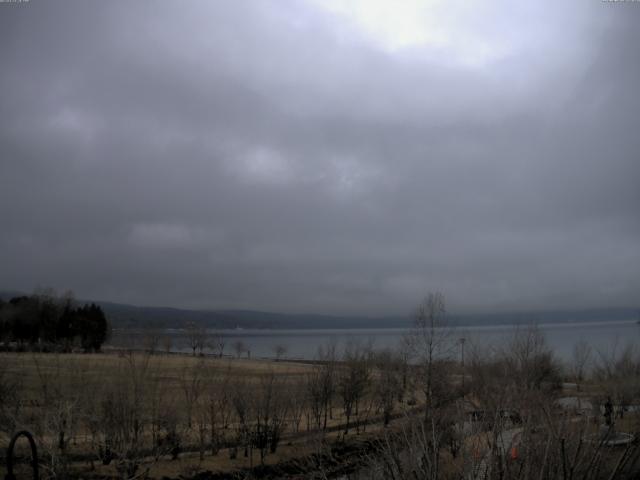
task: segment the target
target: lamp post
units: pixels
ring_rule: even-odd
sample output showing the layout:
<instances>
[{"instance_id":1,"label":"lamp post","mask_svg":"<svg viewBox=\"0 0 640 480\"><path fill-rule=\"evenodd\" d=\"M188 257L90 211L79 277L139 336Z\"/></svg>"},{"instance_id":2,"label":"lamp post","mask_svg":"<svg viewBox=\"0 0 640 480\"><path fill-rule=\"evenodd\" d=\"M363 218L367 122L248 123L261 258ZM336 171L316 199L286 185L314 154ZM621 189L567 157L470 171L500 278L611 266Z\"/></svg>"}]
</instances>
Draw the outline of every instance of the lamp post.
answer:
<instances>
[{"instance_id":1,"label":"lamp post","mask_svg":"<svg viewBox=\"0 0 640 480\"><path fill-rule=\"evenodd\" d=\"M464 353L464 347L466 340L466 338L462 337L458 340L461 346L461 356L462 376L462 386L463 394L464 396L465 382L465 374Z\"/></svg>"}]
</instances>

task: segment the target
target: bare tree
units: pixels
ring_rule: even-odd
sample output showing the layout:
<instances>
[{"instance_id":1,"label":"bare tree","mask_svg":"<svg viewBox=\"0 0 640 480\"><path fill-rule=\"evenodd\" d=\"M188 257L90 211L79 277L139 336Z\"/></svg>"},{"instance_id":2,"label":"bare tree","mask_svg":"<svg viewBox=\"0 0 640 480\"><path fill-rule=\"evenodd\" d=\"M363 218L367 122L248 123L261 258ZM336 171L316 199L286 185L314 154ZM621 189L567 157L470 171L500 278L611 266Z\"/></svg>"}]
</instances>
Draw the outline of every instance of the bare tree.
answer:
<instances>
[{"instance_id":1,"label":"bare tree","mask_svg":"<svg viewBox=\"0 0 640 480\"><path fill-rule=\"evenodd\" d=\"M143 338L143 344L144 348L148 353L152 354L156 353L157 350L160 344L160 341L162 337L162 333L155 329L149 329L145 334Z\"/></svg>"},{"instance_id":2,"label":"bare tree","mask_svg":"<svg viewBox=\"0 0 640 480\"><path fill-rule=\"evenodd\" d=\"M336 383L337 379L336 370L336 347L334 342L330 342L327 346L319 346L316 359L317 363L313 366L313 370L307 374L305 379L306 403L309 407L307 411L307 429L309 429L311 423L308 417L313 417L314 423L316 428L326 430L328 421L332 416L332 406L333 398L336 392Z\"/></svg>"},{"instance_id":3,"label":"bare tree","mask_svg":"<svg viewBox=\"0 0 640 480\"><path fill-rule=\"evenodd\" d=\"M104 464L108 464L115 459L116 469L123 480L129 480L146 474L150 465L146 456L142 439L148 419L145 407L148 391L146 381L151 374L150 369L150 356L146 355L142 356L132 353L122 356L118 374L104 389L100 399L97 423L102 438L99 445L99 455ZM140 470L146 463L146 469Z\"/></svg>"},{"instance_id":4,"label":"bare tree","mask_svg":"<svg viewBox=\"0 0 640 480\"><path fill-rule=\"evenodd\" d=\"M592 350L589 344L582 339L573 346L571 369L573 378L576 383L578 391L580 390L580 385L584 380L592 355Z\"/></svg>"},{"instance_id":5,"label":"bare tree","mask_svg":"<svg viewBox=\"0 0 640 480\"><path fill-rule=\"evenodd\" d=\"M287 415L289 404L288 398L282 381L271 371L260 379L258 387L254 391L252 397L252 406L251 410L253 419L251 427L251 445L259 450L261 464L263 464L267 453L276 453Z\"/></svg>"},{"instance_id":6,"label":"bare tree","mask_svg":"<svg viewBox=\"0 0 640 480\"><path fill-rule=\"evenodd\" d=\"M252 409L251 395L249 392L249 388L244 381L235 381L230 385L231 389L231 402L234 410L235 416L236 444L244 446L244 456L252 458L252 453L251 430L250 423L252 415ZM231 449L230 454L231 458L235 458L236 453Z\"/></svg>"},{"instance_id":7,"label":"bare tree","mask_svg":"<svg viewBox=\"0 0 640 480\"><path fill-rule=\"evenodd\" d=\"M9 435L13 433L18 422L22 407L22 398L23 382L19 375L9 370L8 365L4 362L0 362L0 432Z\"/></svg>"},{"instance_id":8,"label":"bare tree","mask_svg":"<svg viewBox=\"0 0 640 480\"><path fill-rule=\"evenodd\" d=\"M203 399L206 407L206 411L209 430L209 442L212 455L217 455L222 441L224 430L228 428L231 414L231 388L230 384L231 376L231 371L228 369L221 373L210 365L205 371L205 394Z\"/></svg>"},{"instance_id":9,"label":"bare tree","mask_svg":"<svg viewBox=\"0 0 640 480\"><path fill-rule=\"evenodd\" d=\"M38 436L42 453L41 457L48 476L55 477L68 477L70 463L69 446L74 439L78 431L81 418L81 406L86 398L91 379L87 378L86 370L74 361L56 354L43 360L41 356L34 354L32 360L37 372L38 381L37 386L42 399L37 414L30 418L31 427Z\"/></svg>"},{"instance_id":10,"label":"bare tree","mask_svg":"<svg viewBox=\"0 0 640 480\"><path fill-rule=\"evenodd\" d=\"M343 409L346 421L344 434L349 434L350 422L353 415L358 416L360 404L364 397L371 380L371 374L367 357L368 353L355 345L347 346L345 353L342 367L338 370L338 391L343 403Z\"/></svg>"},{"instance_id":11,"label":"bare tree","mask_svg":"<svg viewBox=\"0 0 640 480\"><path fill-rule=\"evenodd\" d=\"M538 389L542 387L558 387L560 380L560 368L541 330L535 324L523 329L517 328L505 352L505 360L517 387L527 390Z\"/></svg>"},{"instance_id":12,"label":"bare tree","mask_svg":"<svg viewBox=\"0 0 640 480\"><path fill-rule=\"evenodd\" d=\"M168 395L167 384L158 374L151 374L151 370L146 380L145 394L147 395L146 406L148 418L148 429L150 434L151 450L155 454L156 462L165 451L167 439L171 437L169 431L175 432L176 428L172 426L178 424L171 417L176 417L168 412L175 413L178 409L175 404L175 399L173 395ZM162 371L162 364L158 364L156 367L158 371Z\"/></svg>"},{"instance_id":13,"label":"bare tree","mask_svg":"<svg viewBox=\"0 0 640 480\"><path fill-rule=\"evenodd\" d=\"M204 460L206 449L207 451L207 440L209 437L208 432L211 418L210 416L209 403L204 395L199 397L194 406L194 416L197 429L198 448L199 458L200 462Z\"/></svg>"},{"instance_id":14,"label":"bare tree","mask_svg":"<svg viewBox=\"0 0 640 480\"><path fill-rule=\"evenodd\" d=\"M171 334L169 333L165 333L162 337L162 341L164 350L166 354L172 353L171 352L173 345L173 338Z\"/></svg>"},{"instance_id":15,"label":"bare tree","mask_svg":"<svg viewBox=\"0 0 640 480\"><path fill-rule=\"evenodd\" d=\"M436 291L435 293L429 293L418 306L416 311L413 331L407 339L407 343L419 366L419 383L425 399L425 419L429 414L429 409L433 407L438 396L449 388L448 382L442 368L442 363L447 357L452 347L450 340L452 331L446 326L445 321L446 308L444 295Z\"/></svg>"},{"instance_id":16,"label":"bare tree","mask_svg":"<svg viewBox=\"0 0 640 480\"><path fill-rule=\"evenodd\" d=\"M609 351L598 351L598 357L595 362L594 376L602 386L604 390L596 401L603 405L605 397L611 398L615 412L618 416L623 417L628 405L636 398L640 397L640 353L633 344L628 344L624 349L618 349L617 344Z\"/></svg>"},{"instance_id":17,"label":"bare tree","mask_svg":"<svg viewBox=\"0 0 640 480\"><path fill-rule=\"evenodd\" d=\"M276 361L280 361L284 356L287 352L287 346L282 344L278 344L273 347L273 351L275 355Z\"/></svg>"},{"instance_id":18,"label":"bare tree","mask_svg":"<svg viewBox=\"0 0 640 480\"><path fill-rule=\"evenodd\" d=\"M383 421L385 428L389 423L393 413L396 401L403 394L399 393L402 388L401 364L391 351L385 350L376 355L375 360L377 374L374 378L374 392L378 406L383 414Z\"/></svg>"},{"instance_id":19,"label":"bare tree","mask_svg":"<svg viewBox=\"0 0 640 480\"><path fill-rule=\"evenodd\" d=\"M193 321L187 324L185 331L187 339L187 343L189 347L192 351L193 356L196 356L196 350L201 356L202 354L207 342L207 333L204 327L197 326Z\"/></svg>"},{"instance_id":20,"label":"bare tree","mask_svg":"<svg viewBox=\"0 0 640 480\"><path fill-rule=\"evenodd\" d=\"M213 332L210 343L212 349L215 355L221 358L223 357L225 345L226 345L226 339L224 333L218 330Z\"/></svg>"},{"instance_id":21,"label":"bare tree","mask_svg":"<svg viewBox=\"0 0 640 480\"><path fill-rule=\"evenodd\" d=\"M318 367L319 373L320 397L323 415L323 429L327 430L327 423L328 419L332 419L332 412L333 400L336 389L336 342L330 341L327 345L318 347L318 359L320 363Z\"/></svg>"},{"instance_id":22,"label":"bare tree","mask_svg":"<svg viewBox=\"0 0 640 480\"><path fill-rule=\"evenodd\" d=\"M295 433L299 432L302 419L304 413L309 407L307 400L307 393L305 389L306 386L303 382L299 381L288 387L289 399L289 408L291 424Z\"/></svg>"},{"instance_id":23,"label":"bare tree","mask_svg":"<svg viewBox=\"0 0 640 480\"><path fill-rule=\"evenodd\" d=\"M309 409L307 413L307 429L311 428L310 427L309 415L313 417L315 427L320 429L322 425L322 418L324 409L325 401L322 377L322 373L319 367L314 367L311 371L307 373L305 380L305 385L307 397L307 402Z\"/></svg>"},{"instance_id":24,"label":"bare tree","mask_svg":"<svg viewBox=\"0 0 640 480\"><path fill-rule=\"evenodd\" d=\"M192 421L194 410L197 405L199 400L203 393L205 386L204 376L205 368L204 361L202 359L197 363L188 365L183 368L182 374L179 379L182 392L184 396L185 404L185 411L187 418L187 424L188 428L192 428Z\"/></svg>"}]
</instances>

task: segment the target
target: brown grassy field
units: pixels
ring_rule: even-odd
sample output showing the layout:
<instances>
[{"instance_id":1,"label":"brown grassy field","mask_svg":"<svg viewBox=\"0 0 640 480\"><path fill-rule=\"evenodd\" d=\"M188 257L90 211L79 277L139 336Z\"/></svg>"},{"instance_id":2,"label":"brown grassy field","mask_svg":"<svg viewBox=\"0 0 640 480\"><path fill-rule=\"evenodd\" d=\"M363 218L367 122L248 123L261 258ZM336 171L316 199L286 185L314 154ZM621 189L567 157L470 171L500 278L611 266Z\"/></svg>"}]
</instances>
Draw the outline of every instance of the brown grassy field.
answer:
<instances>
[{"instance_id":1,"label":"brown grassy field","mask_svg":"<svg viewBox=\"0 0 640 480\"><path fill-rule=\"evenodd\" d=\"M63 469L79 473L122 477L114 462L103 466L100 457L101 445L116 431L124 437L120 448L129 452L133 449L151 478L187 476L201 470L228 472L249 468L262 462L267 465L306 456L318 449L318 430L309 405L304 400L314 365L306 363L157 354L115 352L90 354L1 353L1 383L11 390L3 409L16 428L25 428L35 433L41 451L50 457L51 469L61 468L60 462L67 462ZM250 445L246 456L241 443L242 425L256 424L260 415L281 415L281 439L277 450L261 457L255 445ZM99 427L96 423L114 421L104 409L126 409L126 415L138 416L141 424L134 440L125 433ZM358 425L358 433L370 432L382 427L373 396L369 393L367 401L363 397L357 420L364 424L362 413L366 405L366 421L371 425ZM344 413L334 398L323 439L334 439L343 435ZM172 460L168 448L154 448L160 439L168 436L168 432L177 432L180 438L180 454ZM211 429L218 429L219 452L212 454ZM9 430L0 431L0 447L4 450L9 440ZM127 440L138 442L138 449L127 445ZM302 402L296 415L293 404L297 401ZM63 448L59 441L61 431L65 436ZM105 405L107 397L115 403ZM243 408L247 419L241 418Z\"/></svg>"}]
</instances>

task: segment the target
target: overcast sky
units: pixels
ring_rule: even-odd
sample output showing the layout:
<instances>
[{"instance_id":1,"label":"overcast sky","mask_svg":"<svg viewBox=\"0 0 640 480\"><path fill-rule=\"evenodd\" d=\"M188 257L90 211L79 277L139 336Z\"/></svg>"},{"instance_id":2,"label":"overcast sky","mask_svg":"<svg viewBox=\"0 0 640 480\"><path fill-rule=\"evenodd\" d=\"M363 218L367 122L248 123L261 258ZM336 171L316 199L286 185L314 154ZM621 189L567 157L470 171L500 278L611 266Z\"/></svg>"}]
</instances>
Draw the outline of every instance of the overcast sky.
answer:
<instances>
[{"instance_id":1,"label":"overcast sky","mask_svg":"<svg viewBox=\"0 0 640 480\"><path fill-rule=\"evenodd\" d=\"M370 315L408 312L428 290L444 292L450 312L472 312L638 306L640 296L640 3L592 0L515 2L334 0L211 1L33 1L0 5L0 289L30 291L39 285L72 290L80 297L148 305Z\"/></svg>"}]
</instances>

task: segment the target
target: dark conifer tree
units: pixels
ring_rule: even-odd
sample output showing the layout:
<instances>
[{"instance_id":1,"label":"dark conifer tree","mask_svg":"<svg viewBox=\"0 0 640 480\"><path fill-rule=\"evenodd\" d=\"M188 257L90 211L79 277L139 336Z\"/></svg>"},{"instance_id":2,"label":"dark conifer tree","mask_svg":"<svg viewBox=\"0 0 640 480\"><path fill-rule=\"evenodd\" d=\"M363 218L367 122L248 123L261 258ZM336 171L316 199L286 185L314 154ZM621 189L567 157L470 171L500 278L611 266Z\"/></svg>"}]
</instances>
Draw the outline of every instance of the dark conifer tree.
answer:
<instances>
[{"instance_id":1,"label":"dark conifer tree","mask_svg":"<svg viewBox=\"0 0 640 480\"><path fill-rule=\"evenodd\" d=\"M7 317L7 308L6 310L7 303L0 299L0 342L4 341L8 338L9 334L9 325Z\"/></svg>"},{"instance_id":2,"label":"dark conifer tree","mask_svg":"<svg viewBox=\"0 0 640 480\"><path fill-rule=\"evenodd\" d=\"M61 345L65 351L70 351L75 340L79 339L81 345L85 352L99 351L102 345L108 338L110 331L107 319L101 307L95 304L87 305L75 308L72 301L68 299L60 301L50 294L14 297L8 303L0 302L0 340L8 339L23 344L27 343L33 345L41 342L56 343Z\"/></svg>"},{"instance_id":3,"label":"dark conifer tree","mask_svg":"<svg viewBox=\"0 0 640 480\"><path fill-rule=\"evenodd\" d=\"M11 334L14 339L20 343L28 343L33 344L37 342L39 337L39 330L38 311L36 302L30 297L26 296L12 298L9 302L11 309Z\"/></svg>"}]
</instances>

